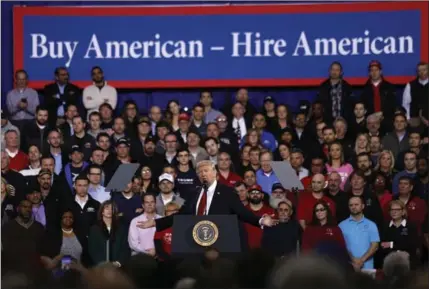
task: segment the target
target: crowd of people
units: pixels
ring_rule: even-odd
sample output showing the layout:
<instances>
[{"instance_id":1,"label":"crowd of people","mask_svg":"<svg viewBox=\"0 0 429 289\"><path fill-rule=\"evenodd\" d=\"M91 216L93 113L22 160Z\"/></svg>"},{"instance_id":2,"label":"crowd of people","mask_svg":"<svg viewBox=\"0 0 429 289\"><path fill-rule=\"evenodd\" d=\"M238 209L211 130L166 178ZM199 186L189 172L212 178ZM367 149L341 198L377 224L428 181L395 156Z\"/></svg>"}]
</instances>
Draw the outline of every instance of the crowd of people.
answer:
<instances>
[{"instance_id":1,"label":"crowd of people","mask_svg":"<svg viewBox=\"0 0 429 289\"><path fill-rule=\"evenodd\" d=\"M16 87L8 93L1 115L1 169L2 279L10 287L47 284L79 287L85 284L93 288L156 287L198 288L243 287L261 288L266 287L339 286L345 288L375 285L379 277L398 282L425 267L428 261L429 233L428 215L429 189L428 142L429 111L428 63L417 64L417 77L405 86L401 103L396 103L396 87L383 76L381 63L373 60L368 67L368 80L359 96L354 95L354 88L344 79L342 63L334 62L329 68L329 78L321 84L316 100L293 111L287 104L270 96L265 97L263 107L257 108L249 100L249 92L244 88L237 90L235 102L218 110L212 106L213 98L210 90L201 90L199 101L188 111L183 110L178 100L170 100L165 110L153 105L145 116L133 100L126 101L121 112L117 113L118 94L115 88L107 84L101 67L92 68L92 84L82 90L69 82L68 70L62 66L55 70L55 82L46 86L40 94L28 86L28 72L21 70L15 72ZM213 244L202 257L178 259L172 251L173 231L171 227L174 214L234 214L238 215L242 255L226 260ZM118 167L135 162L141 166L121 192L106 190ZM288 188L283 177L273 170L272 161L289 162L303 186L302 190ZM362 272L377 277L368 280ZM400 286L412 286L407 281Z\"/></svg>"}]
</instances>

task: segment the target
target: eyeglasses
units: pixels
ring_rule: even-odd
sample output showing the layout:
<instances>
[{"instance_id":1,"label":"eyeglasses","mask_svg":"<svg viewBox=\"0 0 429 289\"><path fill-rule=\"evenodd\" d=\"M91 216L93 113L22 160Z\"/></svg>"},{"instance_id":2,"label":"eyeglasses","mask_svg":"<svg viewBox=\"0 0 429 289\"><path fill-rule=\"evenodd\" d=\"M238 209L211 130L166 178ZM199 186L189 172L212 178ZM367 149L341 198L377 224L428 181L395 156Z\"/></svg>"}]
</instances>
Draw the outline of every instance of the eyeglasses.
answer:
<instances>
[{"instance_id":1,"label":"eyeglasses","mask_svg":"<svg viewBox=\"0 0 429 289\"><path fill-rule=\"evenodd\" d=\"M316 209L315 211L316 213L319 212L323 212L327 210L324 208L319 208L321 209Z\"/></svg>"}]
</instances>

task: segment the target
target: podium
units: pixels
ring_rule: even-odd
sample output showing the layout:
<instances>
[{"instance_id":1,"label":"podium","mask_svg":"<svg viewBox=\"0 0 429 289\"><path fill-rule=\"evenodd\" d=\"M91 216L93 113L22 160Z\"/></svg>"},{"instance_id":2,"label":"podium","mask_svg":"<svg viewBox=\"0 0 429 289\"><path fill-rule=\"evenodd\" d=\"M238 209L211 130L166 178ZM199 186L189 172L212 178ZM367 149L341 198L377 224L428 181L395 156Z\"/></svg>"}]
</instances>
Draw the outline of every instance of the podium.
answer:
<instances>
[{"instance_id":1,"label":"podium","mask_svg":"<svg viewBox=\"0 0 429 289\"><path fill-rule=\"evenodd\" d=\"M217 250L223 255L234 255L241 252L239 229L239 225L236 215L207 215L203 216L185 215L174 215L172 238L172 257L186 257L190 255L198 255L202 254L209 248L213 248Z\"/></svg>"}]
</instances>

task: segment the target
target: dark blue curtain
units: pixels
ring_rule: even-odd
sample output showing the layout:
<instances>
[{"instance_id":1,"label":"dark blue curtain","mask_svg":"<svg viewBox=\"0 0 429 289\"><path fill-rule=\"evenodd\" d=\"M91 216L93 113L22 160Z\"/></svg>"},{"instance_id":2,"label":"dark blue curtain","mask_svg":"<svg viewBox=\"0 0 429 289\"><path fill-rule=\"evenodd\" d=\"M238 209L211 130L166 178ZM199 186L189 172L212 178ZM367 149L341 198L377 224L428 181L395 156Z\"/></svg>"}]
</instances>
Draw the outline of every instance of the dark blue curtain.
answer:
<instances>
[{"instance_id":1,"label":"dark blue curtain","mask_svg":"<svg viewBox=\"0 0 429 289\"><path fill-rule=\"evenodd\" d=\"M67 2L63 1L54 2L46 1L16 1L12 2L1 2L2 8L1 14L2 18L2 68L2 77L1 81L2 87L2 106L4 105L6 93L13 87L13 29L12 25L13 15L12 10L15 5L38 6L49 6L112 5L166 5L170 4L179 5L186 5L211 4L215 3L211 1L199 1L195 2L187 1L146 1L142 2L120 1L105 2L87 1L71 1ZM153 105L158 105L165 108L169 99L178 99L182 107L190 107L198 100L200 90L186 89L188 90L143 90L139 89L137 90L120 90L119 95L118 110L123 106L124 101L131 99L135 100L142 112L146 112L149 107ZM281 88L265 88L249 89L249 95L252 103L258 107L262 105L264 96L270 95L276 99L278 103L285 103L289 105L294 112L297 108L300 100L307 100L312 101L316 96L318 90L314 87L292 88L285 87ZM213 90L215 107L220 107L234 96L236 89L225 88ZM277 1L247 1L240 4L250 3L254 4L259 3L280 3ZM222 4L239 5L233 1L220 1L216 2ZM398 87L397 100L399 104L401 100L401 92L402 88ZM359 87L354 94L359 96ZM287 3L295 1L281 1ZM43 102L43 95L41 99Z\"/></svg>"}]
</instances>

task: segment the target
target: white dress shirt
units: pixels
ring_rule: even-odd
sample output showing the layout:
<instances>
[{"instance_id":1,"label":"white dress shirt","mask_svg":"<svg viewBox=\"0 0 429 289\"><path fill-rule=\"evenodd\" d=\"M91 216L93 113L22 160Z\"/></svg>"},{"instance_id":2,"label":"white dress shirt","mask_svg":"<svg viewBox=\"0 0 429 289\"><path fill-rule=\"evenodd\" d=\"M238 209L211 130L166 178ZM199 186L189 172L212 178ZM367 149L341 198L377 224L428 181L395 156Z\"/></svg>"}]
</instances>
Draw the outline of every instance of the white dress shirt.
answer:
<instances>
[{"instance_id":1,"label":"white dress shirt","mask_svg":"<svg viewBox=\"0 0 429 289\"><path fill-rule=\"evenodd\" d=\"M411 97L411 88L410 83L407 83L403 93L403 98L402 105L405 109L406 111L407 119L410 119L410 105L412 100ZM429 79L422 80L420 79L418 80L420 84L425 85L428 83Z\"/></svg>"},{"instance_id":2,"label":"white dress shirt","mask_svg":"<svg viewBox=\"0 0 429 289\"><path fill-rule=\"evenodd\" d=\"M208 188L207 193L207 199L206 206L205 215L207 215L210 209L210 208L213 198L217 184L217 183L216 179ZM198 208L203 192L204 189L202 188L198 199L195 214L199 213L198 212Z\"/></svg>"},{"instance_id":3,"label":"white dress shirt","mask_svg":"<svg viewBox=\"0 0 429 289\"><path fill-rule=\"evenodd\" d=\"M242 117L239 119L238 119L234 117L232 124L234 131L238 128L236 127L239 126L240 128L241 137L243 137L247 134L247 130L245 121L244 117Z\"/></svg>"}]
</instances>

